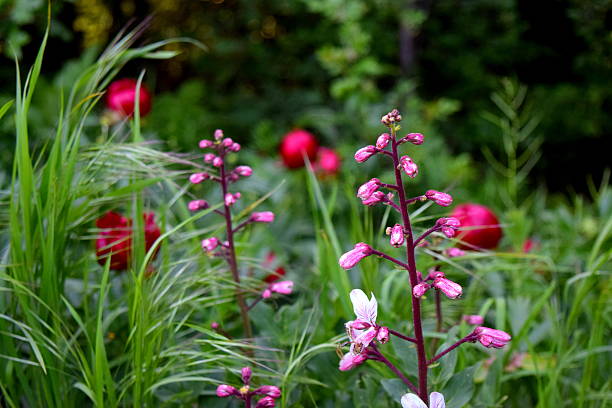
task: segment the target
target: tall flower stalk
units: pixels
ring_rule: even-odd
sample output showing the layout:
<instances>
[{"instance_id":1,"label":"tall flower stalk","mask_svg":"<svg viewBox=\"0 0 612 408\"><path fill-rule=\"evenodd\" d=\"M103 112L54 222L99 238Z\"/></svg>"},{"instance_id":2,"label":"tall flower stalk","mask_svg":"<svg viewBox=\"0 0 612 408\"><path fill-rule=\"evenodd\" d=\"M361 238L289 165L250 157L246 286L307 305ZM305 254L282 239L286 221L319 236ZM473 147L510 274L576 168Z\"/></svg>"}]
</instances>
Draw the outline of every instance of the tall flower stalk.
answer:
<instances>
[{"instance_id":1,"label":"tall flower stalk","mask_svg":"<svg viewBox=\"0 0 612 408\"><path fill-rule=\"evenodd\" d=\"M428 367L442 357L464 343L478 341L486 347L502 348L511 338L506 332L479 326L471 333L428 360L422 322L421 297L430 289L435 291L437 324L438 330L442 330L440 292L452 300L462 295L462 287L448 278L436 267L425 277L417 270L415 248L427 244L426 238L435 233L453 238L460 224L457 219L450 217L439 218L429 229L415 238L409 211L409 205L429 200L445 208L453 202L449 194L429 189L425 194L409 198L406 193L403 177L415 178L418 174L418 166L409 156L400 154L399 147L406 143L421 145L425 139L421 133L410 133L403 137L398 136L402 116L396 109L381 117L381 121L389 131L380 135L375 144L363 147L355 153L355 160L361 163L378 154L386 156L392 161L394 172L394 184L388 184L374 178L360 186L357 193L364 205L371 206L379 204L389 205L399 213L401 222L387 229L391 246L397 248L405 246L405 261L396 258L365 243L357 243L354 248L340 257L339 264L346 269L354 267L365 257L375 255L394 263L407 271L411 294L413 337L401 333L376 323L377 315L377 302L373 294L370 300L360 289L353 290L350 295L357 318L345 324L351 350L340 360L340 370L348 370L368 360L383 362L412 391L426 404L428 400ZM385 357L380 346L389 341L389 334L416 345L418 366L417 385L413 384L403 372Z\"/></svg>"},{"instance_id":2,"label":"tall flower stalk","mask_svg":"<svg viewBox=\"0 0 612 408\"><path fill-rule=\"evenodd\" d=\"M235 296L242 322L245 338L253 338L253 332L249 315L249 310L262 299L267 299L274 293L287 294L291 293L293 283L289 281L275 282L263 288L259 296L251 305L247 306L245 295L241 286L241 278L236 255L235 242L235 234L252 223L270 223L274 221L274 213L268 211L264 212L252 212L246 220L235 226L233 219L232 206L242 197L240 192L231 193L230 186L242 177L250 177L253 172L250 167L241 165L231 169L227 166L227 156L240 150L241 146L230 138L225 138L222 130L216 129L213 140L204 139L200 141L199 146L203 149L212 149L214 153L204 153L204 161L219 169L218 175L201 172L195 173L190 176L191 183L198 184L208 179L219 184L223 201L223 210L215 210L215 212L223 217L225 222L225 241L215 237L209 237L202 240L202 249L212 256L222 257L227 263L233 280L235 284ZM188 206L191 211L196 211L209 208L208 202L200 199L191 201Z\"/></svg>"}]
</instances>

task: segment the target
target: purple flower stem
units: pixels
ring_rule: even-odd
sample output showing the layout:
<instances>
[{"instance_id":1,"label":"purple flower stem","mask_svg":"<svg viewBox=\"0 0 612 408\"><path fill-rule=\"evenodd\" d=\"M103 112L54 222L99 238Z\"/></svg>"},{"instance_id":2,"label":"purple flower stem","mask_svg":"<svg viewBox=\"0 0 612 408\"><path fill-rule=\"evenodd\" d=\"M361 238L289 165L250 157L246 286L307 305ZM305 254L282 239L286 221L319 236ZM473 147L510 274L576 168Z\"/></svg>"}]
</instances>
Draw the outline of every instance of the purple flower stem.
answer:
<instances>
[{"instance_id":1,"label":"purple flower stem","mask_svg":"<svg viewBox=\"0 0 612 408\"><path fill-rule=\"evenodd\" d=\"M258 297L252 304L248 306L248 309L249 311L264 298L260 297Z\"/></svg>"},{"instance_id":2,"label":"purple flower stem","mask_svg":"<svg viewBox=\"0 0 612 408\"><path fill-rule=\"evenodd\" d=\"M235 233L237 232L251 223L253 222L251 220L247 220L245 221L244 221L236 227L233 229L233 233Z\"/></svg>"},{"instance_id":3,"label":"purple flower stem","mask_svg":"<svg viewBox=\"0 0 612 408\"><path fill-rule=\"evenodd\" d=\"M391 200L387 199L385 199L385 201L383 203L392 207L397 211L401 213L401 211L400 207Z\"/></svg>"},{"instance_id":4,"label":"purple flower stem","mask_svg":"<svg viewBox=\"0 0 612 408\"><path fill-rule=\"evenodd\" d=\"M214 212L222 216L223 217L225 217L225 212L221 211L222 210L215 209Z\"/></svg>"},{"instance_id":5,"label":"purple flower stem","mask_svg":"<svg viewBox=\"0 0 612 408\"><path fill-rule=\"evenodd\" d=\"M419 196L415 197L408 199L405 201L406 205L408 205L413 204L413 203L422 201L424 196Z\"/></svg>"},{"instance_id":6,"label":"purple flower stem","mask_svg":"<svg viewBox=\"0 0 612 408\"><path fill-rule=\"evenodd\" d=\"M406 250L407 258L408 262L407 269L409 276L411 291L413 322L416 341L418 368L418 377L419 383L417 395L424 401L428 401L427 379L428 371L421 317L421 310L420 299L414 296L411 289L418 284L418 278L415 257L415 244L413 240L413 234L409 215L406 202L406 196L403 185L398 149L399 142L396 139L396 132L393 127L391 130L392 140L392 155L396 182L394 183L399 187L398 192L401 214L404 227L408 235Z\"/></svg>"},{"instance_id":7,"label":"purple flower stem","mask_svg":"<svg viewBox=\"0 0 612 408\"><path fill-rule=\"evenodd\" d=\"M226 221L226 229L228 245L227 247L228 251L227 259L229 264L233 279L237 286L236 289L236 297L243 325L244 333L246 338L252 338L252 329L250 320L248 314L248 309L242 292L240 289L240 278L237 265L233 234L234 234L232 223L231 207L224 203L224 217ZM222 197L225 197L228 192L228 185L226 176L225 161L224 159L223 162L220 168L222 192ZM221 154L220 155L223 160L224 157L223 150L221 149Z\"/></svg>"},{"instance_id":8,"label":"purple flower stem","mask_svg":"<svg viewBox=\"0 0 612 408\"><path fill-rule=\"evenodd\" d=\"M408 265L399 260L384 253L380 251L373 249L372 250L372 254L373 254L386 259L396 264L405 269L407 269Z\"/></svg>"},{"instance_id":9,"label":"purple flower stem","mask_svg":"<svg viewBox=\"0 0 612 408\"><path fill-rule=\"evenodd\" d=\"M438 230L439 228L439 226L435 225L426 231L420 236L415 240L413 245L416 247L419 243L432 233Z\"/></svg>"},{"instance_id":10,"label":"purple flower stem","mask_svg":"<svg viewBox=\"0 0 612 408\"><path fill-rule=\"evenodd\" d=\"M247 397L245 399L245 408L251 408L252 404L251 406L251 397L252 399L251 395L247 395Z\"/></svg>"},{"instance_id":11,"label":"purple flower stem","mask_svg":"<svg viewBox=\"0 0 612 408\"><path fill-rule=\"evenodd\" d=\"M442 325L443 321L441 303L441 298L440 291L436 289L435 288L435 292L436 314L436 321L437 319L436 329L437 333L442 331Z\"/></svg>"},{"instance_id":12,"label":"purple flower stem","mask_svg":"<svg viewBox=\"0 0 612 408\"><path fill-rule=\"evenodd\" d=\"M416 339L408 336L404 335L403 334L391 329L388 329L390 334L407 341L414 343L416 343Z\"/></svg>"},{"instance_id":13,"label":"purple flower stem","mask_svg":"<svg viewBox=\"0 0 612 408\"><path fill-rule=\"evenodd\" d=\"M427 365L430 365L445 355L459 346L464 343L469 342L474 340L474 336L471 334L460 340L443 351L438 354L428 361L427 360Z\"/></svg>"},{"instance_id":14,"label":"purple flower stem","mask_svg":"<svg viewBox=\"0 0 612 408\"><path fill-rule=\"evenodd\" d=\"M398 378L415 393L418 393L418 389L405 375L386 358L383 355L373 343L371 348L375 351L372 353L376 356L374 359L383 363L389 367Z\"/></svg>"},{"instance_id":15,"label":"purple flower stem","mask_svg":"<svg viewBox=\"0 0 612 408\"><path fill-rule=\"evenodd\" d=\"M397 185L391 184L381 183L380 186L384 188L396 190L398 190L399 187Z\"/></svg>"},{"instance_id":16,"label":"purple flower stem","mask_svg":"<svg viewBox=\"0 0 612 408\"><path fill-rule=\"evenodd\" d=\"M390 152L386 150L377 148L377 153L381 153L386 155L390 157L393 157L391 152Z\"/></svg>"}]
</instances>

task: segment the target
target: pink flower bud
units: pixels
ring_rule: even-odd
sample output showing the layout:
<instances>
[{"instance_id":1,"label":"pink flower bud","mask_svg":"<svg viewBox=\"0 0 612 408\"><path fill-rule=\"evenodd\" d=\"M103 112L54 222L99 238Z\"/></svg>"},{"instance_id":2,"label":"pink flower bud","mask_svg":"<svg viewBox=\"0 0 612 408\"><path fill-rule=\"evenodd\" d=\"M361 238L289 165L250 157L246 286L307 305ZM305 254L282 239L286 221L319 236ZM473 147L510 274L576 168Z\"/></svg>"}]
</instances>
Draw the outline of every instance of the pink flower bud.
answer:
<instances>
[{"instance_id":1,"label":"pink flower bud","mask_svg":"<svg viewBox=\"0 0 612 408\"><path fill-rule=\"evenodd\" d=\"M357 197L362 198L360 199L364 200L368 198L379 188L381 184L380 180L376 178L372 178L372 179L360 186L357 193Z\"/></svg>"},{"instance_id":2,"label":"pink flower bud","mask_svg":"<svg viewBox=\"0 0 612 408\"><path fill-rule=\"evenodd\" d=\"M252 175L253 172L251 167L247 166L239 166L234 169L234 172L239 175L244 177L248 177Z\"/></svg>"},{"instance_id":3,"label":"pink flower bud","mask_svg":"<svg viewBox=\"0 0 612 408\"><path fill-rule=\"evenodd\" d=\"M203 209L209 208L209 203L205 200L193 200L188 203L188 209L191 211L197 211Z\"/></svg>"},{"instance_id":4,"label":"pink flower bud","mask_svg":"<svg viewBox=\"0 0 612 408\"><path fill-rule=\"evenodd\" d=\"M453 200L451 195L447 194L448 193L441 192L434 190L428 190L425 194L426 198L433 201L437 204L441 206L447 207L447 206L451 205Z\"/></svg>"},{"instance_id":5,"label":"pink flower bud","mask_svg":"<svg viewBox=\"0 0 612 408\"><path fill-rule=\"evenodd\" d=\"M501 348L507 344L511 340L511 336L506 332L494 329L484 327L480 326L475 329L473 333L478 341L485 347L494 348Z\"/></svg>"},{"instance_id":6,"label":"pink flower bud","mask_svg":"<svg viewBox=\"0 0 612 408\"><path fill-rule=\"evenodd\" d=\"M408 156L402 156L400 159L400 165L403 171L411 178L415 178L418 173L418 167L414 161Z\"/></svg>"},{"instance_id":7,"label":"pink flower bud","mask_svg":"<svg viewBox=\"0 0 612 408\"><path fill-rule=\"evenodd\" d=\"M265 212L253 212L250 217L250 221L255 222L270 223L274 221L275 215L273 212L267 211Z\"/></svg>"},{"instance_id":8,"label":"pink flower bud","mask_svg":"<svg viewBox=\"0 0 612 408\"><path fill-rule=\"evenodd\" d=\"M389 340L389 329L386 327L381 327L378 331L377 336L377 340L382 344L384 344L388 342Z\"/></svg>"},{"instance_id":9,"label":"pink flower bud","mask_svg":"<svg viewBox=\"0 0 612 408\"><path fill-rule=\"evenodd\" d=\"M372 206L381 202L386 201L387 197L382 191L375 191L371 196L366 199L362 200L363 205Z\"/></svg>"},{"instance_id":10,"label":"pink flower bud","mask_svg":"<svg viewBox=\"0 0 612 408\"><path fill-rule=\"evenodd\" d=\"M203 249L209 252L211 252L215 249L216 249L219 244L219 240L215 237L210 237L212 238L207 238L202 240L201 245Z\"/></svg>"},{"instance_id":11,"label":"pink flower bud","mask_svg":"<svg viewBox=\"0 0 612 408\"><path fill-rule=\"evenodd\" d=\"M382 122L385 126L389 126L394 123L399 122L403 119L401 115L397 109L393 109L392 111L385 115L381 118L381 124Z\"/></svg>"},{"instance_id":12,"label":"pink flower bud","mask_svg":"<svg viewBox=\"0 0 612 408\"><path fill-rule=\"evenodd\" d=\"M252 376L252 370L251 368L247 366L248 367L243 367L241 370L241 374L242 380L245 385L248 385Z\"/></svg>"},{"instance_id":13,"label":"pink flower bud","mask_svg":"<svg viewBox=\"0 0 612 408\"><path fill-rule=\"evenodd\" d=\"M222 158L217 156L212 161L213 166L217 167L221 167L223 164L223 160Z\"/></svg>"},{"instance_id":14,"label":"pink flower bud","mask_svg":"<svg viewBox=\"0 0 612 408\"><path fill-rule=\"evenodd\" d=\"M255 407L256 408L271 408L275 407L275 399L269 396L266 396L258 401Z\"/></svg>"},{"instance_id":15,"label":"pink flower bud","mask_svg":"<svg viewBox=\"0 0 612 408\"><path fill-rule=\"evenodd\" d=\"M241 194L239 192L234 194L228 193L225 194L224 199L225 205L230 206L231 206L240 198Z\"/></svg>"},{"instance_id":16,"label":"pink flower bud","mask_svg":"<svg viewBox=\"0 0 612 408\"><path fill-rule=\"evenodd\" d=\"M422 144L424 140L424 136L420 133L408 133L404 138L404 140L409 142L415 145L420 145Z\"/></svg>"},{"instance_id":17,"label":"pink flower bud","mask_svg":"<svg viewBox=\"0 0 612 408\"><path fill-rule=\"evenodd\" d=\"M347 371L363 363L368 357L364 354L354 354L350 352L343 356L343 357L340 361L339 366L340 371Z\"/></svg>"},{"instance_id":18,"label":"pink flower bud","mask_svg":"<svg viewBox=\"0 0 612 408\"><path fill-rule=\"evenodd\" d=\"M209 148L213 146L215 144L210 140L204 139L199 142L199 147L204 149L205 148Z\"/></svg>"},{"instance_id":19,"label":"pink flower bud","mask_svg":"<svg viewBox=\"0 0 612 408\"><path fill-rule=\"evenodd\" d=\"M234 143L232 139L230 138L225 138L224 140L223 138L222 145L225 147L231 147L233 144Z\"/></svg>"},{"instance_id":20,"label":"pink flower bud","mask_svg":"<svg viewBox=\"0 0 612 408\"><path fill-rule=\"evenodd\" d=\"M194 173L189 177L189 181L194 184L198 184L205 180L209 178L209 175L206 173Z\"/></svg>"},{"instance_id":21,"label":"pink flower bud","mask_svg":"<svg viewBox=\"0 0 612 408\"><path fill-rule=\"evenodd\" d=\"M457 218L451 217L442 217L444 218L440 218L436 221L436 225L448 227L457 229L456 228L460 227L461 223L460 222Z\"/></svg>"},{"instance_id":22,"label":"pink flower bud","mask_svg":"<svg viewBox=\"0 0 612 408\"><path fill-rule=\"evenodd\" d=\"M262 293L262 298L267 299L271 297L272 295L272 291L270 289L266 288Z\"/></svg>"},{"instance_id":23,"label":"pink flower bud","mask_svg":"<svg viewBox=\"0 0 612 408\"><path fill-rule=\"evenodd\" d=\"M413 295L418 298L422 297L430 288L431 287L428 283L424 282L421 282L413 287Z\"/></svg>"},{"instance_id":24,"label":"pink flower bud","mask_svg":"<svg viewBox=\"0 0 612 408\"><path fill-rule=\"evenodd\" d=\"M445 251L446 256L450 258L464 256L466 252L458 248L452 247L451 248L447 248Z\"/></svg>"},{"instance_id":25,"label":"pink flower bud","mask_svg":"<svg viewBox=\"0 0 612 408\"><path fill-rule=\"evenodd\" d=\"M441 231L447 238L452 238L455 236L456 232L457 231L453 228L449 227L443 227L442 226Z\"/></svg>"},{"instance_id":26,"label":"pink flower bud","mask_svg":"<svg viewBox=\"0 0 612 408\"><path fill-rule=\"evenodd\" d=\"M462 295L462 287L458 284L446 278L442 272L435 272L434 277L433 286L444 293L448 298L454 299Z\"/></svg>"},{"instance_id":27,"label":"pink flower bud","mask_svg":"<svg viewBox=\"0 0 612 408\"><path fill-rule=\"evenodd\" d=\"M355 319L357 320L347 322L346 325L348 327L357 330L363 330L368 328L372 326L371 325L370 323L359 319Z\"/></svg>"},{"instance_id":28,"label":"pink flower bud","mask_svg":"<svg viewBox=\"0 0 612 408\"><path fill-rule=\"evenodd\" d=\"M237 152L240 151L241 147L240 144L236 143L234 143L227 149L233 152Z\"/></svg>"},{"instance_id":29,"label":"pink flower bud","mask_svg":"<svg viewBox=\"0 0 612 408\"><path fill-rule=\"evenodd\" d=\"M461 319L471 325L480 325L484 323L484 319L483 316L477 315L464 315Z\"/></svg>"},{"instance_id":30,"label":"pink flower bud","mask_svg":"<svg viewBox=\"0 0 612 408\"><path fill-rule=\"evenodd\" d=\"M375 146L371 145L369 145L360 149L355 153L354 157L357 162L364 162L368 160L372 155L376 154L377 150Z\"/></svg>"},{"instance_id":31,"label":"pink flower bud","mask_svg":"<svg viewBox=\"0 0 612 408\"><path fill-rule=\"evenodd\" d=\"M265 385L260 387L255 390L254 391L255 394L264 395L266 395L272 398L279 398L281 395L281 391L279 387L271 385Z\"/></svg>"},{"instance_id":32,"label":"pink flower bud","mask_svg":"<svg viewBox=\"0 0 612 408\"><path fill-rule=\"evenodd\" d=\"M281 282L276 282L272 283L269 287L270 291L274 293L278 293L287 295L292 293L293 283L293 281L279 281Z\"/></svg>"},{"instance_id":33,"label":"pink flower bud","mask_svg":"<svg viewBox=\"0 0 612 408\"><path fill-rule=\"evenodd\" d=\"M216 157L215 154L211 153L206 153L203 158L204 160L204 162L209 163L213 162L213 161L215 158Z\"/></svg>"},{"instance_id":34,"label":"pink flower bud","mask_svg":"<svg viewBox=\"0 0 612 408\"><path fill-rule=\"evenodd\" d=\"M342 268L346 269L350 269L357 265L362 259L372 254L372 248L368 245L364 243L357 243L352 250L348 251L339 258L339 264Z\"/></svg>"},{"instance_id":35,"label":"pink flower bud","mask_svg":"<svg viewBox=\"0 0 612 408\"><path fill-rule=\"evenodd\" d=\"M238 390L234 387L224 384L222 384L217 387L216 394L217 396L222 398L227 397L234 395L239 395L239 394Z\"/></svg>"},{"instance_id":36,"label":"pink flower bud","mask_svg":"<svg viewBox=\"0 0 612 408\"><path fill-rule=\"evenodd\" d=\"M217 322L215 321L211 323L211 327L213 330L217 330L220 326L221 325Z\"/></svg>"},{"instance_id":37,"label":"pink flower bud","mask_svg":"<svg viewBox=\"0 0 612 408\"><path fill-rule=\"evenodd\" d=\"M214 133L214 138L217 140L221 140L224 136L224 134L222 130L220 129L216 129Z\"/></svg>"},{"instance_id":38,"label":"pink flower bud","mask_svg":"<svg viewBox=\"0 0 612 408\"><path fill-rule=\"evenodd\" d=\"M388 144L391 138L392 137L388 134L390 133L382 133L378 138L376 142L376 147L380 149L384 149Z\"/></svg>"},{"instance_id":39,"label":"pink flower bud","mask_svg":"<svg viewBox=\"0 0 612 408\"><path fill-rule=\"evenodd\" d=\"M404 237L404 233L402 225L398 224L396 224L391 228L390 235L390 244L394 247L399 247L403 245L405 241Z\"/></svg>"}]
</instances>

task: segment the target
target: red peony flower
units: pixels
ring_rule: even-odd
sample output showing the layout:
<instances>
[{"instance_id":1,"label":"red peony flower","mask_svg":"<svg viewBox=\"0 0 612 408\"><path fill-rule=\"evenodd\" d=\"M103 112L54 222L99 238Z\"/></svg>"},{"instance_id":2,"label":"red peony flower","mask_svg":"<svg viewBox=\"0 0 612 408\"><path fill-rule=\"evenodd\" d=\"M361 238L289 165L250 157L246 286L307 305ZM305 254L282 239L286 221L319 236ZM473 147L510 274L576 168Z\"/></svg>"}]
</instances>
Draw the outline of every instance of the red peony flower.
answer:
<instances>
[{"instance_id":1,"label":"red peony flower","mask_svg":"<svg viewBox=\"0 0 612 408\"><path fill-rule=\"evenodd\" d=\"M341 159L339 155L335 150L326 147L322 147L318 149L317 160L314 167L318 171L322 174L328 176L332 176L338 173L340 169L341 165Z\"/></svg>"},{"instance_id":2,"label":"red peony flower","mask_svg":"<svg viewBox=\"0 0 612 408\"><path fill-rule=\"evenodd\" d=\"M312 133L302 129L295 129L286 134L283 138L280 145L280 154L285 166L291 169L304 166L304 162L303 155L305 154L308 158L311 161L315 160L318 148L318 142Z\"/></svg>"},{"instance_id":3,"label":"red peony flower","mask_svg":"<svg viewBox=\"0 0 612 408\"><path fill-rule=\"evenodd\" d=\"M122 116L130 117L134 114L134 110L136 95L137 81L133 79L127 78L113 81L108 88L106 98L106 104L109 109L120 114ZM150 112L152 103L152 98L151 94L144 84L140 85L139 102L140 116L144 117Z\"/></svg>"},{"instance_id":4,"label":"red peony flower","mask_svg":"<svg viewBox=\"0 0 612 408\"><path fill-rule=\"evenodd\" d=\"M465 249L473 249L477 248L490 249L496 248L502 236L502 231L497 216L487 207L483 205L470 203L457 206L453 211L451 216L458 219L461 224L461 232L457 237L466 244L459 246Z\"/></svg>"},{"instance_id":5,"label":"red peony flower","mask_svg":"<svg viewBox=\"0 0 612 408\"><path fill-rule=\"evenodd\" d=\"M96 225L100 230L96 243L96 254L99 265L105 265L107 256L111 256L110 269L115 270L122 270L127 269L130 261L132 246L132 220L123 216L118 213L110 211L96 221ZM147 251L152 247L154 242L158 239L161 234L160 228L155 222L153 212L143 213L145 224L145 247Z\"/></svg>"}]
</instances>

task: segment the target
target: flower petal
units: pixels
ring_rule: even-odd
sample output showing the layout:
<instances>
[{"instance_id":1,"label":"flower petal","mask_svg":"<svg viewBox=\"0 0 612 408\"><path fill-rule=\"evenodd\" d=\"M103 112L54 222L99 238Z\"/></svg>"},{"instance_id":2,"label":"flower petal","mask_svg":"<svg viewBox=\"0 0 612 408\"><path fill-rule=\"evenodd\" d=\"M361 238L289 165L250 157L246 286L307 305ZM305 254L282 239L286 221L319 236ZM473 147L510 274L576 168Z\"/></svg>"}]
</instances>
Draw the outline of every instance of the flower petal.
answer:
<instances>
[{"instance_id":1,"label":"flower petal","mask_svg":"<svg viewBox=\"0 0 612 408\"><path fill-rule=\"evenodd\" d=\"M402 408L427 408L427 406L416 394L408 393L404 394L401 398L401 402Z\"/></svg>"},{"instance_id":2,"label":"flower petal","mask_svg":"<svg viewBox=\"0 0 612 408\"><path fill-rule=\"evenodd\" d=\"M441 393L437 392L432 392L430 395L430 408L445 408L445 404L444 397Z\"/></svg>"},{"instance_id":3,"label":"flower petal","mask_svg":"<svg viewBox=\"0 0 612 408\"><path fill-rule=\"evenodd\" d=\"M367 295L360 289L355 289L350 292L351 301L353 305L354 311L358 319L366 321L371 323L375 323L377 315L377 302L374 296L372 294L372 299L368 301Z\"/></svg>"}]
</instances>

